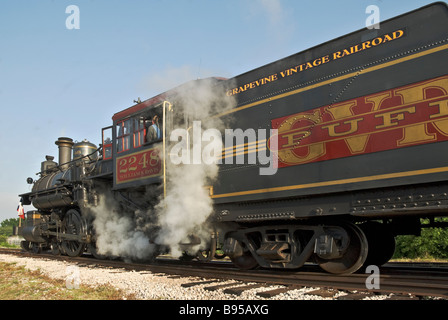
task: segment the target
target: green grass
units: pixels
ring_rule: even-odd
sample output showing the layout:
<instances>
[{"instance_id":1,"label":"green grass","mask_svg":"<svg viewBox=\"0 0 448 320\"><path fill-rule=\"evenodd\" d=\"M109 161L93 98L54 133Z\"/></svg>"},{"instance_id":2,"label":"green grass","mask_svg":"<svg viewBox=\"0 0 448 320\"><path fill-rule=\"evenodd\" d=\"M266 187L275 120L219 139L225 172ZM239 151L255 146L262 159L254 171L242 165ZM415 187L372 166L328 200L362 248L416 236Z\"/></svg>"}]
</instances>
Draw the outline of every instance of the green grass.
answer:
<instances>
[{"instance_id":1,"label":"green grass","mask_svg":"<svg viewBox=\"0 0 448 320\"><path fill-rule=\"evenodd\" d=\"M68 289L65 280L56 280L48 277L37 271L31 271L24 268L13 263L2 263L0 265L0 300L125 300L136 299L133 295L126 294L122 291L110 286L98 286L94 288L81 284L79 288Z\"/></svg>"},{"instance_id":2,"label":"green grass","mask_svg":"<svg viewBox=\"0 0 448 320\"><path fill-rule=\"evenodd\" d=\"M389 261L392 262L400 262L411 263L416 262L416 263L420 262L425 263L448 263L448 259L442 259L434 258L430 256L426 257L412 258L394 258Z\"/></svg>"}]
</instances>

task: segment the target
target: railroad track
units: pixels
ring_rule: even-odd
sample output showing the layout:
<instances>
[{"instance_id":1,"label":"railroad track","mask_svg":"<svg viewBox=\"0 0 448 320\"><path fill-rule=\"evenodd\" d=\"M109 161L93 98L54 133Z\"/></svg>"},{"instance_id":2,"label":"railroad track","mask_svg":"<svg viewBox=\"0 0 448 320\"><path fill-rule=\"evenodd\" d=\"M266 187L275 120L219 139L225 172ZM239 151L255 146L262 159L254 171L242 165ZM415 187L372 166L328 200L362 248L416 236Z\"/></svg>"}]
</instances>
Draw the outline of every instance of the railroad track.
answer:
<instances>
[{"instance_id":1,"label":"railroad track","mask_svg":"<svg viewBox=\"0 0 448 320\"><path fill-rule=\"evenodd\" d=\"M426 266L422 268L405 264L394 264L381 267L378 275L361 272L349 275L336 275L320 272L316 266L312 265L306 266L299 271L275 271L262 269L246 271L234 268L232 264L220 261L205 264L193 261L189 262L183 262L178 260L159 258L150 263L127 263L117 260L100 260L87 256L74 258L43 253L35 254L19 250L0 249L0 253L13 254L17 256L68 261L96 267L122 268L128 270L141 271L164 274L173 277L196 277L200 279L181 285L185 287L204 285L204 290L213 290L222 289L226 294L241 295L244 291L262 287L266 290L258 293L259 297L270 298L281 293L305 287L315 287L320 289L306 293L326 297L335 297L342 289L346 294L337 298L350 300L363 299L370 296L392 294L393 299L428 299L428 297L436 297L442 299L448 299L448 269L445 264L439 268ZM224 280L234 280L230 282Z\"/></svg>"}]
</instances>

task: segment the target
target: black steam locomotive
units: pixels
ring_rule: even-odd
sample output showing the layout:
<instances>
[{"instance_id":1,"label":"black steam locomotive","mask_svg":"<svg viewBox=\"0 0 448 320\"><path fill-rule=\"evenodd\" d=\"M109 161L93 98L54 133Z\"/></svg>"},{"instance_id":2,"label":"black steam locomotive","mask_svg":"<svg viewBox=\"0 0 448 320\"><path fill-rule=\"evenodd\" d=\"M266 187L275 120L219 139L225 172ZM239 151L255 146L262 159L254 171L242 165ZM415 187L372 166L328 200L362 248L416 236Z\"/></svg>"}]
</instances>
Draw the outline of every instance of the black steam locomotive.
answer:
<instances>
[{"instance_id":1,"label":"black steam locomotive","mask_svg":"<svg viewBox=\"0 0 448 320\"><path fill-rule=\"evenodd\" d=\"M75 143L70 138L59 138L59 165L49 156L43 163L38 181L28 178L34 185L31 192L20 195L24 205L33 205L37 210L27 211L27 223L22 229L24 249L36 251L49 248L56 254L79 255L87 251L97 256L114 255L112 242L104 242L97 209L110 201L115 203L109 210L110 220L118 214L128 217L134 231L145 236L143 242L134 237L130 247L150 248L152 257L172 249L177 242L181 251L197 254L201 260L211 259L218 253L227 255L239 268L298 268L312 260L330 273L351 273L368 264L382 265L391 258L395 249L394 236L401 234L419 234L422 227L421 218L430 218L431 226L437 225L435 217L448 215L448 84L448 9L445 3L435 3L381 23L380 29L363 29L243 74L231 79L217 78L193 81L132 106L113 115L113 125L102 130L103 138L99 148L86 141ZM189 183L200 182L200 188ZM191 223L192 229L181 229Z\"/></svg>"}]
</instances>

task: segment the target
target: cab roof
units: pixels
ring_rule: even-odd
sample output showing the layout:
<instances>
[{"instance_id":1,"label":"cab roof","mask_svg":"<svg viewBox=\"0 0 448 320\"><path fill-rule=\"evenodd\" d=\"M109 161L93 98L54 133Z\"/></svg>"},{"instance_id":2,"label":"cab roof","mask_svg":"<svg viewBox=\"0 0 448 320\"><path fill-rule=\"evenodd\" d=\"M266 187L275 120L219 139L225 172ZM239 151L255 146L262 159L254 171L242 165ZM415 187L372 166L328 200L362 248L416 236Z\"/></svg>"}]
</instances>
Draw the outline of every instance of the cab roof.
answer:
<instances>
[{"instance_id":1,"label":"cab roof","mask_svg":"<svg viewBox=\"0 0 448 320\"><path fill-rule=\"evenodd\" d=\"M141 102L121 111L118 112L113 115L112 120L115 122L122 120L128 117L133 114L137 113L142 110L149 107L156 105L160 103L175 95L177 91L177 89L193 81L212 80L216 81L220 81L227 80L226 78L218 77L213 77L204 79L197 80L193 80L183 84L158 95Z\"/></svg>"}]
</instances>

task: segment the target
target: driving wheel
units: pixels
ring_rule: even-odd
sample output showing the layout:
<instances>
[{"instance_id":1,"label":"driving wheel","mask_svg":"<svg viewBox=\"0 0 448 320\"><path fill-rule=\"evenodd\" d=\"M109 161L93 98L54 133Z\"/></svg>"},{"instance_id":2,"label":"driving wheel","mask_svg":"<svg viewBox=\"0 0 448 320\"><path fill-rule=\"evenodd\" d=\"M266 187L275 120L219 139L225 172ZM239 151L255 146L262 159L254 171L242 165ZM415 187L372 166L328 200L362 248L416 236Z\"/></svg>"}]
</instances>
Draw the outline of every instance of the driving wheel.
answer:
<instances>
[{"instance_id":1,"label":"driving wheel","mask_svg":"<svg viewBox=\"0 0 448 320\"><path fill-rule=\"evenodd\" d=\"M63 250L67 255L72 257L79 256L85 251L86 245L81 239L84 236L86 236L86 224L85 220L81 216L81 215L78 211L74 209L69 209L65 215L62 222L62 233L66 235L71 235L78 236L76 240L68 238L62 241L62 246Z\"/></svg>"}]
</instances>

